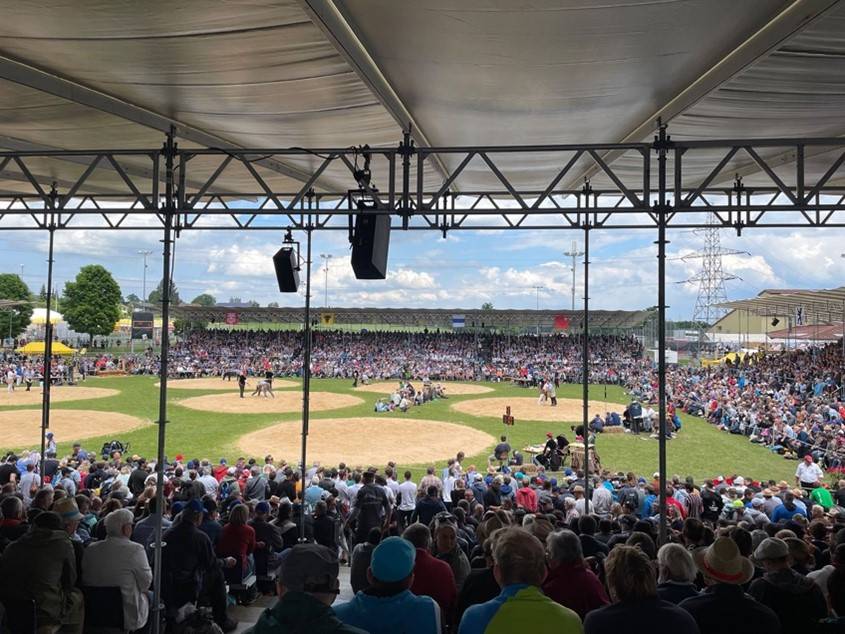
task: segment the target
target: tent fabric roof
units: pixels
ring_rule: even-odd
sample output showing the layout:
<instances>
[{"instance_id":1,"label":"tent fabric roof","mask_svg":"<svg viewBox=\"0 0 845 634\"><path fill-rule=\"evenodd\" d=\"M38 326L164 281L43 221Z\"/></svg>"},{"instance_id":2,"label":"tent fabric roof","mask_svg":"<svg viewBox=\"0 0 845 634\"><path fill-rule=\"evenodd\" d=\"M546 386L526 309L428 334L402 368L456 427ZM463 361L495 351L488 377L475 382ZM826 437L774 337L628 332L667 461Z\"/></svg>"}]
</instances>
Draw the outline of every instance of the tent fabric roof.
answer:
<instances>
[{"instance_id":1,"label":"tent fabric roof","mask_svg":"<svg viewBox=\"0 0 845 634\"><path fill-rule=\"evenodd\" d=\"M574 0L476 0L399 3L388 0L254 0L250 1L202 0L132 2L35 0L6 6L0 35L0 149L159 148L168 127L175 124L181 147L343 147L367 143L374 147L395 147L409 121L420 145L648 142L658 115L668 122L675 139L706 139L778 136L837 136L845 134L840 114L845 108L845 5L834 0L680 0L661 2L623 0L609 4ZM562 167L561 156L495 156L503 173L519 188L545 186ZM277 191L297 191L306 173L321 163L318 156L257 164L256 168ZM84 171L86 164L70 160L33 161L32 173L43 183L70 183ZM741 151L724 169L717 182L745 173L747 184L772 182ZM499 184L477 157L455 182L461 192ZM715 163L713 151L699 149L684 156L685 169L695 179ZM105 165L96 169L85 186L107 193L119 183L115 171ZM315 184L322 189L346 188L351 180L341 164L329 168ZM219 188L240 192L254 184L244 169L222 175ZM12 165L0 172L0 191L31 191ZM210 176L219 162L203 156L192 161L195 177ZM634 153L607 158L623 176L633 174ZM775 170L788 184L795 181L794 163L782 155ZM570 174L570 187L597 169L585 160ZM823 154L810 157L807 178L824 171ZM140 173L149 168L141 159L126 159L126 166ZM376 166L376 183L384 188L384 165ZM764 157L776 158L784 152L774 147ZM607 179L596 173L593 184L600 188Z\"/></svg>"},{"instance_id":2,"label":"tent fabric roof","mask_svg":"<svg viewBox=\"0 0 845 634\"><path fill-rule=\"evenodd\" d=\"M45 341L34 341L28 343L22 347L18 348L17 352L30 355L45 354ZM52 345L51 350L53 355L72 355L77 351L58 341L54 341Z\"/></svg>"}]
</instances>

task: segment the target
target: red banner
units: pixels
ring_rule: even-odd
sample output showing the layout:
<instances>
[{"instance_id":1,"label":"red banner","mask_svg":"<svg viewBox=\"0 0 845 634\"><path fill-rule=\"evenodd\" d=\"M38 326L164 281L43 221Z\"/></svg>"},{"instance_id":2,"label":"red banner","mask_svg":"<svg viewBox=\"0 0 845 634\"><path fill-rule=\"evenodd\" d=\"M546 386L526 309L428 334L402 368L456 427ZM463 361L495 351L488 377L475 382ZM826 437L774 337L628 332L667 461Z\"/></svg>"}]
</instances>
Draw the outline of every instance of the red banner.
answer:
<instances>
[{"instance_id":1,"label":"red banner","mask_svg":"<svg viewBox=\"0 0 845 634\"><path fill-rule=\"evenodd\" d=\"M570 326L570 320L569 316L563 315L555 315L553 327L557 330L568 330Z\"/></svg>"}]
</instances>

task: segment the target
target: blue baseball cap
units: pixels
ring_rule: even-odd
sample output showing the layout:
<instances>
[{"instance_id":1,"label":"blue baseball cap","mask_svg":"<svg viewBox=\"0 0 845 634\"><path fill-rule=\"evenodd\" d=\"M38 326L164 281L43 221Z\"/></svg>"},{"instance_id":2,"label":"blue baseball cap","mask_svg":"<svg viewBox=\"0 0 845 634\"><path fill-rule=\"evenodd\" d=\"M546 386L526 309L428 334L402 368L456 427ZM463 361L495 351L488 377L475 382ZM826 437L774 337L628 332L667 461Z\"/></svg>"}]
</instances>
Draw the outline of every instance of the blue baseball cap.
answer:
<instances>
[{"instance_id":1,"label":"blue baseball cap","mask_svg":"<svg viewBox=\"0 0 845 634\"><path fill-rule=\"evenodd\" d=\"M258 513L266 514L270 512L270 506L268 502L264 501L259 501L255 507L255 511Z\"/></svg>"},{"instance_id":2,"label":"blue baseball cap","mask_svg":"<svg viewBox=\"0 0 845 634\"><path fill-rule=\"evenodd\" d=\"M385 539L374 549L371 558L370 568L374 578L384 583L393 583L405 579L413 572L416 554L416 549L409 541L399 537L393 536Z\"/></svg>"}]
</instances>

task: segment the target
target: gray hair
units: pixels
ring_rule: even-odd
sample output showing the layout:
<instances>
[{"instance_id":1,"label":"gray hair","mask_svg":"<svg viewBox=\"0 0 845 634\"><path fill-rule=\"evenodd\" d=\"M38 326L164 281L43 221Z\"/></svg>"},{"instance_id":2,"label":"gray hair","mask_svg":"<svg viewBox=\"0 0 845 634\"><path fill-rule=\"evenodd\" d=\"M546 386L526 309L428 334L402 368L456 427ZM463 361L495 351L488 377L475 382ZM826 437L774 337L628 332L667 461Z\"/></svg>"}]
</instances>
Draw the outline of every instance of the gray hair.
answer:
<instances>
[{"instance_id":1,"label":"gray hair","mask_svg":"<svg viewBox=\"0 0 845 634\"><path fill-rule=\"evenodd\" d=\"M118 509L108 514L103 521L104 523L107 535L112 537L121 536L124 525L132 525L134 520L133 513L127 509Z\"/></svg>"},{"instance_id":2,"label":"gray hair","mask_svg":"<svg viewBox=\"0 0 845 634\"><path fill-rule=\"evenodd\" d=\"M550 533L546 540L548 556L550 560L564 564L573 564L579 562L583 559L582 545L579 537L571 530L566 529Z\"/></svg>"},{"instance_id":3,"label":"gray hair","mask_svg":"<svg viewBox=\"0 0 845 634\"><path fill-rule=\"evenodd\" d=\"M657 560L659 571L658 583L663 583L668 581L685 582L691 582L695 579L697 572L696 566L690 553L681 544L670 543L662 546L657 553Z\"/></svg>"}]
</instances>

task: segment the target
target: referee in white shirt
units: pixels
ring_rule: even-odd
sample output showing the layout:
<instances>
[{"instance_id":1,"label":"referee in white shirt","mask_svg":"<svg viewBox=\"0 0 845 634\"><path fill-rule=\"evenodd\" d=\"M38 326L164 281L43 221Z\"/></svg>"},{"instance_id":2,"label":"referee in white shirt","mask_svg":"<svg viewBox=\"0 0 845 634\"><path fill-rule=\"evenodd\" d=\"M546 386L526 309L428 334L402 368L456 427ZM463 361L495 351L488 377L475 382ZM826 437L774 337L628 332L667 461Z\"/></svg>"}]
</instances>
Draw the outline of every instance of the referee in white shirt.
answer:
<instances>
[{"instance_id":1,"label":"referee in white shirt","mask_svg":"<svg viewBox=\"0 0 845 634\"><path fill-rule=\"evenodd\" d=\"M801 488L811 492L816 487L816 483L822 481L824 476L823 470L815 463L812 454L806 454L802 462L798 464L796 471L796 481Z\"/></svg>"}]
</instances>

